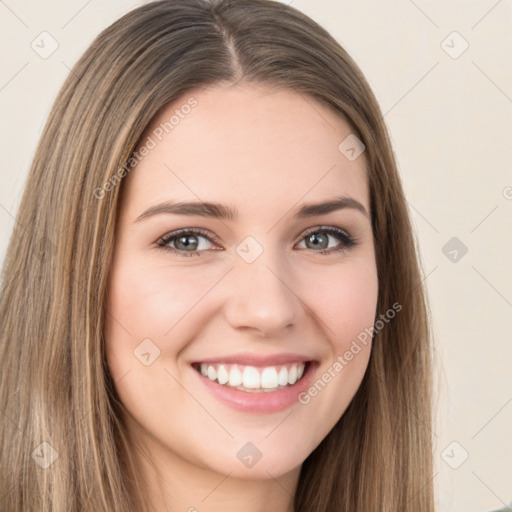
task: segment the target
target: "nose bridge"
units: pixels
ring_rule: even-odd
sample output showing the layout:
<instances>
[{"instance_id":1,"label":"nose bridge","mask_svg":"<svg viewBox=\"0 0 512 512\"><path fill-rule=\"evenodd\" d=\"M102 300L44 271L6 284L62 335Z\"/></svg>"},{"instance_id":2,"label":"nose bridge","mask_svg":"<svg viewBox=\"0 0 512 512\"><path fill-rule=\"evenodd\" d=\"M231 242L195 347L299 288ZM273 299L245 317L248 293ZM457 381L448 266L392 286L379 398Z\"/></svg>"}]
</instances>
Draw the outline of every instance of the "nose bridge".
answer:
<instances>
[{"instance_id":1,"label":"nose bridge","mask_svg":"<svg viewBox=\"0 0 512 512\"><path fill-rule=\"evenodd\" d=\"M235 267L231 276L233 284L226 310L227 320L234 328L238 327L253 328L267 334L275 333L297 321L300 303L297 297L293 292L293 283L289 282L291 273L286 271L286 263L278 248L272 247L265 247L253 237L248 237L237 246L236 251L239 257L235 261Z\"/></svg>"}]
</instances>

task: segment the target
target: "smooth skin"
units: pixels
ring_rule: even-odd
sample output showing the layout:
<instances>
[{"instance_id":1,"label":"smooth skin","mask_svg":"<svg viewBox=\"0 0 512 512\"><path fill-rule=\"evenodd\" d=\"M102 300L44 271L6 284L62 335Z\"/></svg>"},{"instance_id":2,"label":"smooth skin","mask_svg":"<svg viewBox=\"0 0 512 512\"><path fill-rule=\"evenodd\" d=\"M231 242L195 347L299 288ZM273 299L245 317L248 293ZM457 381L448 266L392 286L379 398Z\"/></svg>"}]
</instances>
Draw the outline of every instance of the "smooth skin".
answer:
<instances>
[{"instance_id":1,"label":"smooth skin","mask_svg":"<svg viewBox=\"0 0 512 512\"><path fill-rule=\"evenodd\" d=\"M287 90L240 82L234 85L216 85L187 94L162 110L145 134L158 142L124 180L109 287L106 338L108 364L120 398L128 411L127 426L154 511L261 512L291 512L302 463L340 419L358 389L369 362L370 342L306 405L297 402L278 413L258 413L236 410L218 400L204 385L191 363L206 358L245 353L269 355L284 353L303 354L318 362L313 382L320 378L365 328L373 326L376 312L378 285L364 154L351 162L337 147L352 131L344 119L315 100ZM151 207L167 201L215 201L238 211L234 219L163 213L138 218ZM294 214L303 204L326 202L340 196L350 197L364 206L365 212L349 207L308 218L294 219ZM159 141L151 133L193 97L198 103ZM244 465L236 455L247 442L253 443L263 455L251 468ZM257 241L263 252L250 264L236 250L249 237ZM179 234L163 248L157 242L175 230L201 227L209 236ZM346 247L345 240L322 231L322 227L337 227L356 239L356 245ZM159 354L150 365L143 364L137 348L145 340L145 361ZM316 243L311 243L311 232L317 234Z\"/></svg>"}]
</instances>

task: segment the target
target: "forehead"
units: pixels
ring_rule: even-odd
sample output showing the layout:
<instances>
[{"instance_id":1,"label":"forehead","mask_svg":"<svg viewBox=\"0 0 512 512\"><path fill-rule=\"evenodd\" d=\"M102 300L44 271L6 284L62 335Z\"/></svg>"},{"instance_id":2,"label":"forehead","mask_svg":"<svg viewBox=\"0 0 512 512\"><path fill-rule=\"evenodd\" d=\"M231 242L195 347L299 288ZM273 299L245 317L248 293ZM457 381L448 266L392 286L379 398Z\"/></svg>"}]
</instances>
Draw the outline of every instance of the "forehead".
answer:
<instances>
[{"instance_id":1,"label":"forehead","mask_svg":"<svg viewBox=\"0 0 512 512\"><path fill-rule=\"evenodd\" d=\"M274 218L280 208L288 209L300 201L311 202L341 195L354 197L369 209L369 203L364 154L351 162L338 147L352 132L350 126L342 117L310 97L299 94L292 90L276 89L261 84L255 85L245 83L232 86L217 85L185 94L162 110L147 129L141 144L151 148L128 176L125 193L133 209L139 209L158 202L171 199L177 201L192 200L215 201L236 206L241 215L263 215L266 211Z\"/></svg>"}]
</instances>

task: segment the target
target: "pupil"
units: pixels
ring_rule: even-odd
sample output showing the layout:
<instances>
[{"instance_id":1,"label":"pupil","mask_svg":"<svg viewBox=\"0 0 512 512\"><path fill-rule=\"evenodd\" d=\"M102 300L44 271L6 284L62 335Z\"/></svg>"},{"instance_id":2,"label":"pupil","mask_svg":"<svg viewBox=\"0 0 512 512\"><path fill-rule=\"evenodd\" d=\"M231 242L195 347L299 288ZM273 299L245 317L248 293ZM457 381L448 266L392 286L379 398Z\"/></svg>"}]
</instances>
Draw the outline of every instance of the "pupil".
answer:
<instances>
[{"instance_id":1,"label":"pupil","mask_svg":"<svg viewBox=\"0 0 512 512\"><path fill-rule=\"evenodd\" d=\"M186 235L179 238L178 243L180 243L186 248L188 247L197 248L197 242L192 242L192 243L185 241L188 239L194 237L191 235Z\"/></svg>"},{"instance_id":2,"label":"pupil","mask_svg":"<svg viewBox=\"0 0 512 512\"><path fill-rule=\"evenodd\" d=\"M324 236L317 236L316 234L312 234L309 238L310 242L311 242L316 246L322 245L322 248L325 248L325 243L327 240L328 239ZM322 244L322 243L322 238L324 242L324 244ZM319 245L318 240L320 240L320 244Z\"/></svg>"}]
</instances>

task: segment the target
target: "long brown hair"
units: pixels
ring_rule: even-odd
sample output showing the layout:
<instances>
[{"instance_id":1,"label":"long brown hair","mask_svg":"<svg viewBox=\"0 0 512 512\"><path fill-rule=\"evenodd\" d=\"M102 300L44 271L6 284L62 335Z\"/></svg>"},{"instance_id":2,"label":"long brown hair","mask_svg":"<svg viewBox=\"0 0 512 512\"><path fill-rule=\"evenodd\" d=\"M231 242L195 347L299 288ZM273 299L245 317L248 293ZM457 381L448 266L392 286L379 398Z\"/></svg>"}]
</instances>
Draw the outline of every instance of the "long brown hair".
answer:
<instances>
[{"instance_id":1,"label":"long brown hair","mask_svg":"<svg viewBox=\"0 0 512 512\"><path fill-rule=\"evenodd\" d=\"M102 32L75 65L57 97L36 151L5 261L0 306L0 411L0 509L7 512L147 511L130 456L120 402L106 364L103 332L106 296L123 171L149 123L162 108L185 93L219 82L249 81L289 89L329 106L351 125L353 131L365 146L379 284L378 313L382 314L398 302L403 308L385 328L375 332L370 362L360 388L339 422L303 464L294 505L295 512L433 511L431 416L431 339L426 298L415 241L395 160L380 108L359 68L336 40L310 18L290 6L270 0L165 0L153 2L131 11Z\"/></svg>"}]
</instances>

